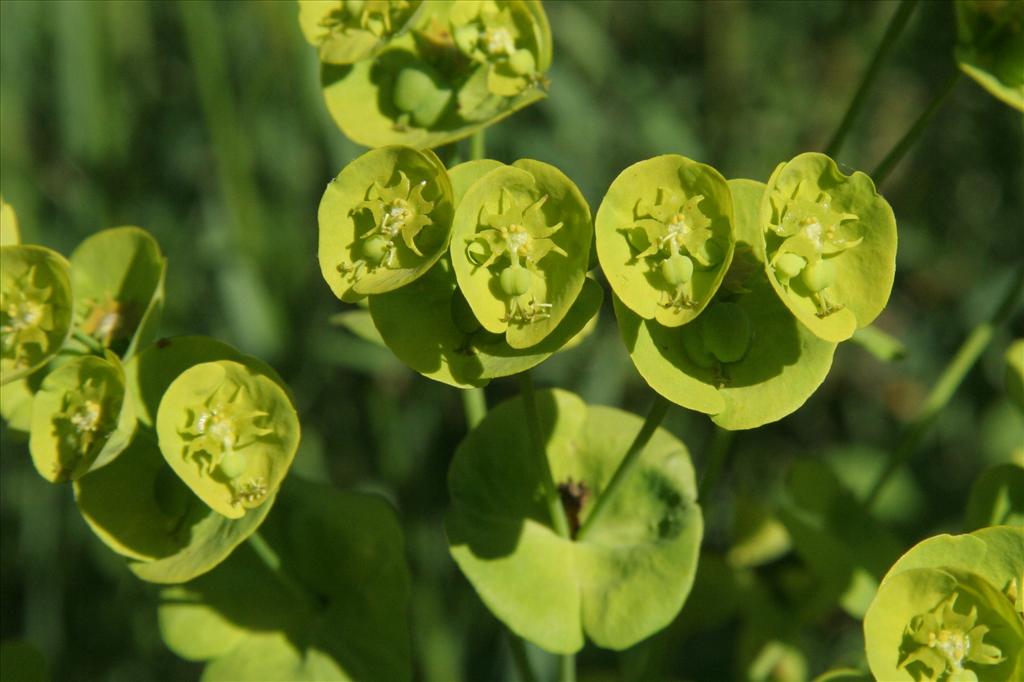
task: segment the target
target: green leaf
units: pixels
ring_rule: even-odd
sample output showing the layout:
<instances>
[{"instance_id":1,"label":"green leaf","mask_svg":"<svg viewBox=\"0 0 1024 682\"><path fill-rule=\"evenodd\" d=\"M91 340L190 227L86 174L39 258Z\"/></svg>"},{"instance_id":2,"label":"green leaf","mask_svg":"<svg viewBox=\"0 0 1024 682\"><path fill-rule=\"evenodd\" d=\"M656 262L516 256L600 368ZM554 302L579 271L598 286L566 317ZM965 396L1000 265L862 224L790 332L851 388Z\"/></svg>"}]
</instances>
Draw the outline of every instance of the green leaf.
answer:
<instances>
[{"instance_id":1,"label":"green leaf","mask_svg":"<svg viewBox=\"0 0 1024 682\"><path fill-rule=\"evenodd\" d=\"M70 276L70 264L61 255L45 247L33 245L0 246L0 384L6 384L26 376L43 366L59 351L71 333L73 304Z\"/></svg>"},{"instance_id":2,"label":"green leaf","mask_svg":"<svg viewBox=\"0 0 1024 682\"><path fill-rule=\"evenodd\" d=\"M900 545L841 484L825 464L819 461L799 461L790 472L785 503L779 508L779 517L788 531L797 552L816 575L819 582L818 597L826 604L837 600L845 611L855 617L862 617L873 597L879 581L887 568L899 555Z\"/></svg>"},{"instance_id":3,"label":"green leaf","mask_svg":"<svg viewBox=\"0 0 1024 682\"><path fill-rule=\"evenodd\" d=\"M831 366L836 344L819 339L794 319L767 280L759 256L762 250L753 208L760 200L764 185L747 180L733 180L728 182L735 205L736 244L732 265L708 312L683 327L665 327L656 320L644 320L616 297L613 301L621 335L639 373L654 390L678 405L709 414L720 427L732 430L753 428L782 418L799 408L823 382ZM749 321L750 346L736 362L720 362L709 350L719 341L708 334L705 319L722 304L728 315Z\"/></svg>"},{"instance_id":4,"label":"green leaf","mask_svg":"<svg viewBox=\"0 0 1024 682\"><path fill-rule=\"evenodd\" d=\"M1024 526L1024 467L1014 463L1006 463L987 468L972 485L965 515L965 526L972 530L988 526L1001 525Z\"/></svg>"},{"instance_id":5,"label":"green leaf","mask_svg":"<svg viewBox=\"0 0 1024 682\"><path fill-rule=\"evenodd\" d=\"M102 346L110 348L126 359L138 349L150 343L156 336L163 305L166 262L155 239L143 229L130 226L103 230L84 240L71 255L71 279L75 297L75 322L77 330L96 339Z\"/></svg>"},{"instance_id":6,"label":"green leaf","mask_svg":"<svg viewBox=\"0 0 1024 682\"><path fill-rule=\"evenodd\" d=\"M125 374L118 357L108 351L106 358L83 356L71 360L48 374L33 399L29 446L34 466L42 477L52 482L75 480L109 463L127 447L135 433L136 421L133 403L126 398Z\"/></svg>"},{"instance_id":7,"label":"green leaf","mask_svg":"<svg viewBox=\"0 0 1024 682\"><path fill-rule=\"evenodd\" d=\"M129 567L140 579L157 583L178 583L187 581L210 570L221 562L258 527L272 506L272 499L238 520L228 519L201 502L175 474L164 460L157 446L148 435L139 434L129 447L109 465L78 480L74 483L75 499L79 510L91 529L111 550L130 559Z\"/></svg>"},{"instance_id":8,"label":"green leaf","mask_svg":"<svg viewBox=\"0 0 1024 682\"><path fill-rule=\"evenodd\" d=\"M16 215L12 206L4 201L0 197L0 246L11 246L20 244L20 232Z\"/></svg>"},{"instance_id":9,"label":"green leaf","mask_svg":"<svg viewBox=\"0 0 1024 682\"><path fill-rule=\"evenodd\" d=\"M46 660L41 651L26 640L4 640L0 645L0 680L15 682L45 682L51 679Z\"/></svg>"},{"instance_id":10,"label":"green leaf","mask_svg":"<svg viewBox=\"0 0 1024 682\"><path fill-rule=\"evenodd\" d=\"M551 63L551 33L544 10L537 0L497 0L491 3L450 1L426 3L408 25L411 30L391 40L375 58L348 65L321 64L321 83L329 112L347 137L370 148L399 143L421 148L436 147L459 140L546 96L546 81L543 75ZM411 80L422 85L415 93L406 92ZM507 51L505 34L513 39L513 51ZM512 66L527 65L526 73L518 74ZM514 58L517 53L526 60Z\"/></svg>"},{"instance_id":11,"label":"green leaf","mask_svg":"<svg viewBox=\"0 0 1024 682\"><path fill-rule=\"evenodd\" d=\"M1024 413L1024 339L1018 339L1011 344L1006 352L1006 366L1004 376L1005 389L1008 397Z\"/></svg>"},{"instance_id":12,"label":"green leaf","mask_svg":"<svg viewBox=\"0 0 1024 682\"><path fill-rule=\"evenodd\" d=\"M677 155L662 155L634 164L623 171L612 183L601 204L596 217L597 254L614 292L629 310L646 320L655 320L663 326L677 327L695 319L711 300L729 269L735 247L734 208L729 186L715 168ZM687 258L693 265L692 274L680 281L667 275L662 265L675 257Z\"/></svg>"},{"instance_id":13,"label":"green leaf","mask_svg":"<svg viewBox=\"0 0 1024 682\"><path fill-rule=\"evenodd\" d=\"M299 444L299 421L290 398L277 382L243 364L228 359L193 365L172 381L160 402L156 418L156 429L160 450L175 473L211 508L229 518L241 518L247 511L263 504L275 493L291 465Z\"/></svg>"},{"instance_id":14,"label":"green leaf","mask_svg":"<svg viewBox=\"0 0 1024 682\"><path fill-rule=\"evenodd\" d=\"M358 9L353 9L355 3L347 3L340 0L299 0L299 25L307 42L318 48L319 56L322 62L333 64L350 64L373 56L386 46L391 37L404 31L422 4L421 0L400 0L396 2L376 3L362 3Z\"/></svg>"},{"instance_id":15,"label":"green leaf","mask_svg":"<svg viewBox=\"0 0 1024 682\"><path fill-rule=\"evenodd\" d=\"M452 236L451 258L459 288L480 324L489 332L504 335L509 346L520 350L537 345L556 329L568 313L583 287L588 263L592 231L589 207L574 183L554 166L523 158L510 166L503 166L486 173L470 186L458 204ZM509 274L521 275L510 288Z\"/></svg>"},{"instance_id":16,"label":"green leaf","mask_svg":"<svg viewBox=\"0 0 1024 682\"><path fill-rule=\"evenodd\" d=\"M377 496L341 492L328 486L291 479L283 490L280 504L261 532L269 548L281 562L277 570L271 570L248 545L240 548L222 566L189 584L162 591L159 612L161 632L167 645L183 658L209 662L201 679L240 682L247 680L409 680L412 674L408 614L410 584L400 528L391 507Z\"/></svg>"},{"instance_id":17,"label":"green leaf","mask_svg":"<svg viewBox=\"0 0 1024 682\"><path fill-rule=\"evenodd\" d=\"M494 408L458 447L449 472L449 489L453 500L445 521L452 555L490 610L516 633L552 652L571 653L581 649L585 634L601 648L624 649L666 626L680 610L693 582L703 525L696 499L693 470L685 446L661 428L655 433L634 470L607 509L607 516L580 542L560 537L551 525L541 495L543 475L529 447L522 401L516 398ZM539 392L537 399L548 464L570 512L579 503L578 522L584 521L621 460L643 420L612 408L588 406L574 395L558 390Z\"/></svg>"},{"instance_id":18,"label":"green leaf","mask_svg":"<svg viewBox=\"0 0 1024 682\"><path fill-rule=\"evenodd\" d=\"M891 207L877 192L871 179L859 171L848 177L842 174L832 159L820 153L804 153L777 168L770 179L761 202L760 223L763 227L767 257L765 268L772 286L796 317L816 335L827 341L840 342L851 337L856 329L868 326L886 306L894 280L896 249L896 224ZM783 263L783 255L799 258L803 263L792 270Z\"/></svg>"},{"instance_id":19,"label":"green leaf","mask_svg":"<svg viewBox=\"0 0 1024 682\"><path fill-rule=\"evenodd\" d=\"M452 187L443 165L432 151L393 146L369 151L348 164L328 186L320 203L318 218L320 227L319 256L322 274L336 296L351 303L364 295L384 293L408 284L428 271L448 248L453 214Z\"/></svg>"},{"instance_id":20,"label":"green leaf","mask_svg":"<svg viewBox=\"0 0 1024 682\"><path fill-rule=\"evenodd\" d=\"M956 4L958 37L955 54L957 62L962 70L992 95L1016 109L1024 111L1024 3L1012 0L1004 2L980 2L976 0L957 0Z\"/></svg>"},{"instance_id":21,"label":"green leaf","mask_svg":"<svg viewBox=\"0 0 1024 682\"><path fill-rule=\"evenodd\" d=\"M558 327L538 344L526 349L513 349L502 336L482 329L459 290L447 259L442 259L426 276L396 291L370 298L370 311L384 341L400 360L425 376L458 387L481 386L493 378L512 375L532 368L572 342L598 314L604 293L597 281L587 278L581 292Z\"/></svg>"}]
</instances>

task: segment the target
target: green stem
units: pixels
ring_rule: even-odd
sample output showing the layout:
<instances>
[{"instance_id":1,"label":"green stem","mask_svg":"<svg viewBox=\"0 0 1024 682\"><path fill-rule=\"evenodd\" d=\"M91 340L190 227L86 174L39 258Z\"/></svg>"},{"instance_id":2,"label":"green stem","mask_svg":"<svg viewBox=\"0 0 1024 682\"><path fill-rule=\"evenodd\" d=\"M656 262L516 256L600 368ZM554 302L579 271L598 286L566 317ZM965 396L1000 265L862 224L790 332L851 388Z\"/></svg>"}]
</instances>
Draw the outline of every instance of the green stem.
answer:
<instances>
[{"instance_id":1,"label":"green stem","mask_svg":"<svg viewBox=\"0 0 1024 682\"><path fill-rule=\"evenodd\" d=\"M865 505L868 509L876 502L881 492L894 474L913 454L925 433L948 402L990 342L997 328L1008 319L1024 289L1024 266L1019 266L1011 285L994 313L989 320L976 326L947 365L931 390L917 415L907 428L895 451L867 496Z\"/></svg>"},{"instance_id":2,"label":"green stem","mask_svg":"<svg viewBox=\"0 0 1024 682\"><path fill-rule=\"evenodd\" d=\"M102 357L105 355L106 349L99 341L92 337L77 329L72 332L72 337L87 347L89 351Z\"/></svg>"},{"instance_id":3,"label":"green stem","mask_svg":"<svg viewBox=\"0 0 1024 682\"><path fill-rule=\"evenodd\" d=\"M481 128L474 133L471 138L470 149L470 159L475 160L484 159L486 156L485 133L485 128Z\"/></svg>"},{"instance_id":4,"label":"green stem","mask_svg":"<svg viewBox=\"0 0 1024 682\"><path fill-rule=\"evenodd\" d=\"M307 590L285 570L279 555L266 541L258 531L248 537L248 544L279 582L301 602L311 608L314 608L314 600Z\"/></svg>"},{"instance_id":5,"label":"green stem","mask_svg":"<svg viewBox=\"0 0 1024 682\"><path fill-rule=\"evenodd\" d=\"M917 4L917 0L903 0L891 18L881 42L878 46L870 64L862 79L854 96L839 126L835 132L825 151L827 155L834 158L838 154L854 120L862 107L867 93L874 82L886 57L887 57Z\"/></svg>"},{"instance_id":6,"label":"green stem","mask_svg":"<svg viewBox=\"0 0 1024 682\"><path fill-rule=\"evenodd\" d=\"M636 466L644 449L652 436L664 418L670 403L660 395L656 395L655 399L642 426L607 485L598 498L593 508L581 526L577 535L577 540L582 541L590 530L594 527L631 472Z\"/></svg>"},{"instance_id":7,"label":"green stem","mask_svg":"<svg viewBox=\"0 0 1024 682\"><path fill-rule=\"evenodd\" d=\"M886 156L871 175L876 185L881 185L902 158L923 133L931 119L947 98L959 81L962 73L958 68L949 77L940 90L933 98L924 111L904 136Z\"/></svg>"},{"instance_id":8,"label":"green stem","mask_svg":"<svg viewBox=\"0 0 1024 682\"><path fill-rule=\"evenodd\" d=\"M475 428L483 419L487 412L486 398L482 388L470 388L461 391L465 416L468 430Z\"/></svg>"},{"instance_id":9,"label":"green stem","mask_svg":"<svg viewBox=\"0 0 1024 682\"><path fill-rule=\"evenodd\" d=\"M518 675L521 682L538 682L535 674L530 664L527 653L524 641L509 630L508 632L509 639L509 643L514 664Z\"/></svg>"},{"instance_id":10,"label":"green stem","mask_svg":"<svg viewBox=\"0 0 1024 682\"><path fill-rule=\"evenodd\" d=\"M706 497L716 484L724 468L735 433L716 426L712 439L707 467L699 483L698 500L702 503L706 502Z\"/></svg>"},{"instance_id":11,"label":"green stem","mask_svg":"<svg viewBox=\"0 0 1024 682\"><path fill-rule=\"evenodd\" d=\"M567 654L560 657L560 673L559 682L576 682L576 663L574 654Z\"/></svg>"},{"instance_id":12,"label":"green stem","mask_svg":"<svg viewBox=\"0 0 1024 682\"><path fill-rule=\"evenodd\" d=\"M526 417L529 440L538 468L541 473L545 499L552 523L556 531L562 538L570 539L570 534L568 521L556 486L551 471L547 457L545 444L541 430L532 378L528 371L519 374L520 386Z\"/></svg>"}]
</instances>

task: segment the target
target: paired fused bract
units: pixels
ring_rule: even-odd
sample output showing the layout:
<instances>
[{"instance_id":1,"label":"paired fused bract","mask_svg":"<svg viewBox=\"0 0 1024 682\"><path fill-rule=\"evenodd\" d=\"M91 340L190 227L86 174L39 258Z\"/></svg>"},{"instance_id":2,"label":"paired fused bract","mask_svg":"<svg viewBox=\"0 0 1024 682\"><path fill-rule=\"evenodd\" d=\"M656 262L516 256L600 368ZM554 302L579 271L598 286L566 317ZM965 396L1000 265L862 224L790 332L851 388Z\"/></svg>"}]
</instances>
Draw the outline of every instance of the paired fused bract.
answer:
<instances>
[{"instance_id":1,"label":"paired fused bract","mask_svg":"<svg viewBox=\"0 0 1024 682\"><path fill-rule=\"evenodd\" d=\"M185 371L171 383L160 403L156 425L161 450L172 469L211 508L229 518L240 518L249 509L261 505L276 491L289 467L298 445L298 420L287 394L275 381L238 362L223 360L198 364Z\"/></svg>"},{"instance_id":2,"label":"paired fused bract","mask_svg":"<svg viewBox=\"0 0 1024 682\"><path fill-rule=\"evenodd\" d=\"M72 324L72 296L68 262L56 252L41 246L29 245L0 246L0 382L5 384L30 374L55 356L71 332Z\"/></svg>"}]
</instances>

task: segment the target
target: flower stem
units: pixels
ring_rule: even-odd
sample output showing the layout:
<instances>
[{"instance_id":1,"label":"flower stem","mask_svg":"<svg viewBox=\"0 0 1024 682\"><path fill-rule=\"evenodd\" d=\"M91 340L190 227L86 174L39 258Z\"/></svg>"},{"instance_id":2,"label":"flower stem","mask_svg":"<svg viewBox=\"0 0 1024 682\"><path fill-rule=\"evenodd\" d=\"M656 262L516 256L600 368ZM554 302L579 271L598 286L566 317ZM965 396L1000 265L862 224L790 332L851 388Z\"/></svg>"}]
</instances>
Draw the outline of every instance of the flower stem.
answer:
<instances>
[{"instance_id":1,"label":"flower stem","mask_svg":"<svg viewBox=\"0 0 1024 682\"><path fill-rule=\"evenodd\" d=\"M708 464L699 483L698 501L705 504L707 496L716 484L724 468L735 432L716 426L712 438L708 460Z\"/></svg>"},{"instance_id":2,"label":"flower stem","mask_svg":"<svg viewBox=\"0 0 1024 682\"><path fill-rule=\"evenodd\" d=\"M532 378L528 371L523 371L519 376L520 387L526 418L530 447L534 454L537 466L541 474L545 499L552 523L556 531L562 538L570 539L570 534L568 522L548 461L540 424Z\"/></svg>"},{"instance_id":3,"label":"flower stem","mask_svg":"<svg viewBox=\"0 0 1024 682\"><path fill-rule=\"evenodd\" d=\"M486 397L482 388L477 388L466 389L461 391L467 429L471 430L477 426L483 419L487 412Z\"/></svg>"},{"instance_id":4,"label":"flower stem","mask_svg":"<svg viewBox=\"0 0 1024 682\"><path fill-rule=\"evenodd\" d=\"M907 23L909 18L917 4L917 0L903 0L891 18L881 42L878 47L839 126L833 135L825 151L827 155L834 158L839 152L852 124L862 107L867 93L874 82L884 61Z\"/></svg>"},{"instance_id":5,"label":"flower stem","mask_svg":"<svg viewBox=\"0 0 1024 682\"><path fill-rule=\"evenodd\" d=\"M581 526L577 535L577 540L582 541L590 530L594 527L630 473L635 467L643 451L656 430L664 418L670 403L660 395L656 395L653 403L643 424L607 485L598 498L593 508Z\"/></svg>"},{"instance_id":6,"label":"flower stem","mask_svg":"<svg viewBox=\"0 0 1024 682\"><path fill-rule=\"evenodd\" d=\"M103 357L105 354L105 347L94 338L77 329L72 332L72 337L87 347L89 351Z\"/></svg>"},{"instance_id":7,"label":"flower stem","mask_svg":"<svg viewBox=\"0 0 1024 682\"><path fill-rule=\"evenodd\" d=\"M921 136L931 119L944 102L960 79L962 73L958 68L949 77L940 90L933 98L914 124L903 137L885 157L871 175L876 185L881 185L906 153Z\"/></svg>"},{"instance_id":8,"label":"flower stem","mask_svg":"<svg viewBox=\"0 0 1024 682\"><path fill-rule=\"evenodd\" d=\"M911 421L891 458L871 489L865 501L865 507L870 509L892 476L913 454L925 433L948 402L990 342L997 328L1006 321L1014 310L1024 288L1024 266L1019 266L1008 290L990 319L976 326L950 361L932 388L916 417Z\"/></svg>"},{"instance_id":9,"label":"flower stem","mask_svg":"<svg viewBox=\"0 0 1024 682\"><path fill-rule=\"evenodd\" d=\"M486 154L485 135L485 128L480 128L471 136L470 155L470 159L475 160L484 159Z\"/></svg>"},{"instance_id":10,"label":"flower stem","mask_svg":"<svg viewBox=\"0 0 1024 682\"><path fill-rule=\"evenodd\" d=\"M567 654L560 657L560 671L559 682L576 682L576 663L574 654Z\"/></svg>"},{"instance_id":11,"label":"flower stem","mask_svg":"<svg viewBox=\"0 0 1024 682\"><path fill-rule=\"evenodd\" d=\"M538 682L537 678L530 664L525 646L524 641L509 630L508 629L509 643L513 660L520 682Z\"/></svg>"}]
</instances>

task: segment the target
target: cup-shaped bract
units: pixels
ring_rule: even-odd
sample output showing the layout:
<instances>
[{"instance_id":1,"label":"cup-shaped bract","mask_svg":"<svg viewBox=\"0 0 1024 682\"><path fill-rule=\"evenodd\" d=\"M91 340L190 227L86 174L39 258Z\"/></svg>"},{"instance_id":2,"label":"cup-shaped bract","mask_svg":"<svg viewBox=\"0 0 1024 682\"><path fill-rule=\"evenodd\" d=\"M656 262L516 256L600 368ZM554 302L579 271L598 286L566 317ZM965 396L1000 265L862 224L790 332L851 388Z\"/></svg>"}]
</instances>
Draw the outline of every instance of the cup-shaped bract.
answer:
<instances>
[{"instance_id":1,"label":"cup-shaped bract","mask_svg":"<svg viewBox=\"0 0 1024 682\"><path fill-rule=\"evenodd\" d=\"M959 536L941 535L923 541L907 552L886 574L863 620L868 663L877 680L988 680L1008 682L1024 678L1024 611L1021 594L1024 583L1024 527L994 526Z\"/></svg>"},{"instance_id":2,"label":"cup-shaped bract","mask_svg":"<svg viewBox=\"0 0 1024 682\"><path fill-rule=\"evenodd\" d=\"M1024 111L1024 3L1020 0L957 0L956 5L958 38L955 55L961 69L992 95L1019 110Z\"/></svg>"},{"instance_id":3,"label":"cup-shaped bract","mask_svg":"<svg viewBox=\"0 0 1024 682\"><path fill-rule=\"evenodd\" d=\"M666 431L657 429L600 519L580 539L560 537L550 521L549 511L540 494L548 474L554 478L573 534L587 520L642 423L640 418L616 409L586 405L578 396L560 390L537 392L536 401L547 463L541 464L531 450L523 401L515 398L496 407L459 445L447 476L452 502L445 521L451 554L490 610L517 634L552 652L571 653L581 649L585 636L603 648L624 649L664 628L680 611L693 583L703 528L702 513L696 501L694 473L686 447Z\"/></svg>"},{"instance_id":4,"label":"cup-shaped bract","mask_svg":"<svg viewBox=\"0 0 1024 682\"><path fill-rule=\"evenodd\" d=\"M454 209L451 184L443 164L430 150L417 150L409 147L393 146L369 151L348 164L327 186L319 207L319 260L323 276L337 297L352 303L366 295L384 293L405 285L427 272L448 248Z\"/></svg>"},{"instance_id":5,"label":"cup-shaped bract","mask_svg":"<svg viewBox=\"0 0 1024 682\"><path fill-rule=\"evenodd\" d=\"M127 226L103 230L85 239L70 256L72 285L75 295L75 328L126 358L153 340L158 326L163 304L166 261L155 239L146 231L138 227Z\"/></svg>"},{"instance_id":6,"label":"cup-shaped bract","mask_svg":"<svg viewBox=\"0 0 1024 682\"><path fill-rule=\"evenodd\" d=\"M33 462L40 475L52 482L74 480L107 464L127 447L135 433L136 420L132 402L126 398L125 374L119 360L113 353L108 352L105 358L90 355L74 358L49 373L33 399L29 446Z\"/></svg>"},{"instance_id":7,"label":"cup-shaped bract","mask_svg":"<svg viewBox=\"0 0 1024 682\"><path fill-rule=\"evenodd\" d=\"M299 421L290 398L276 382L238 362L224 360L198 364L181 373L170 385L160 402L156 420L156 430L161 451L174 472L213 510L229 518L241 518L249 510L264 504L277 490L292 462L299 443Z\"/></svg>"},{"instance_id":8,"label":"cup-shaped bract","mask_svg":"<svg viewBox=\"0 0 1024 682\"><path fill-rule=\"evenodd\" d=\"M108 548L129 560L129 567L136 576L145 581L159 583L180 583L188 581L220 564L232 551L258 528L273 505L272 499L238 519L230 519L214 511L195 496L164 460L156 443L149 437L141 436L134 439L127 449L106 466L74 482L75 501L80 512L91 529Z\"/></svg>"},{"instance_id":9,"label":"cup-shaped bract","mask_svg":"<svg viewBox=\"0 0 1024 682\"><path fill-rule=\"evenodd\" d=\"M894 279L897 242L896 223L891 207L877 191L870 177L860 171L848 176L842 174L832 159L820 153L804 153L776 167L761 202L759 218L763 231L766 255L765 266L769 281L798 320L816 335L828 341L841 342L851 337L856 329L869 325L887 305Z\"/></svg>"},{"instance_id":10,"label":"cup-shaped bract","mask_svg":"<svg viewBox=\"0 0 1024 682\"><path fill-rule=\"evenodd\" d=\"M72 328L73 299L68 261L61 255L45 247L34 245L12 245L0 247L0 384L5 384L23 377L38 369L55 356L70 335Z\"/></svg>"},{"instance_id":11,"label":"cup-shaped bract","mask_svg":"<svg viewBox=\"0 0 1024 682\"><path fill-rule=\"evenodd\" d=\"M668 327L680 326L696 318L707 305L720 285L731 263L735 245L732 201L726 180L713 168L678 155L663 155L636 163L626 169L613 181L598 210L595 223L598 257L614 293L628 308L641 317Z\"/></svg>"},{"instance_id":12,"label":"cup-shaped bract","mask_svg":"<svg viewBox=\"0 0 1024 682\"><path fill-rule=\"evenodd\" d=\"M405 144L421 147L436 147L462 138L546 96L546 80L543 74L550 67L552 50L550 26L539 0L444 0L425 2L408 23L406 33L393 37L377 57L347 66L322 64L321 80L328 109L344 133L354 141L367 146Z\"/></svg>"},{"instance_id":13,"label":"cup-shaped bract","mask_svg":"<svg viewBox=\"0 0 1024 682\"><path fill-rule=\"evenodd\" d=\"M831 366L836 344L816 337L793 317L768 282L757 216L765 185L751 180L729 180L735 220L735 254L723 282L704 311L696 319L681 327L669 327L640 317L617 297L614 301L620 331L635 366L648 384L664 397L684 407L709 414L720 427L731 430L752 428L777 420L797 410L823 382Z\"/></svg>"},{"instance_id":14,"label":"cup-shaped bract","mask_svg":"<svg viewBox=\"0 0 1024 682\"><path fill-rule=\"evenodd\" d=\"M0 246L11 246L20 244L20 233L16 215L12 206L4 201L0 197Z\"/></svg>"},{"instance_id":15,"label":"cup-shaped bract","mask_svg":"<svg viewBox=\"0 0 1024 682\"><path fill-rule=\"evenodd\" d=\"M503 335L511 349L523 349L537 345L556 329L569 312L581 291L585 280L593 231L589 207L576 185L555 167L538 161L524 159L496 168L472 183L457 207L452 236L451 259L459 287L475 317L486 331Z\"/></svg>"},{"instance_id":16,"label":"cup-shaped bract","mask_svg":"<svg viewBox=\"0 0 1024 682\"><path fill-rule=\"evenodd\" d=\"M416 12L422 4L422 0L299 0L299 23L306 41L318 48L320 62L341 65L349 64L371 57L385 47L393 35L400 34L413 19Z\"/></svg>"}]
</instances>

